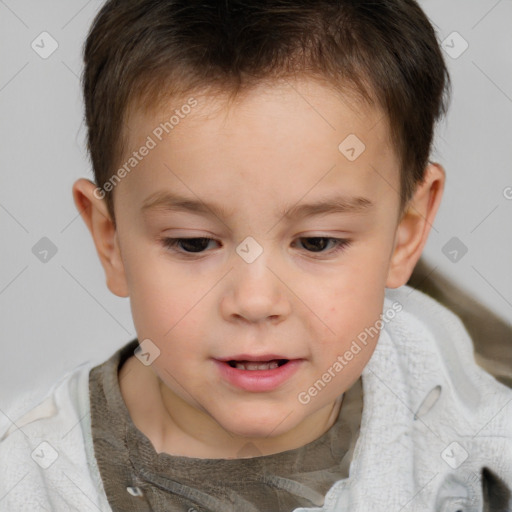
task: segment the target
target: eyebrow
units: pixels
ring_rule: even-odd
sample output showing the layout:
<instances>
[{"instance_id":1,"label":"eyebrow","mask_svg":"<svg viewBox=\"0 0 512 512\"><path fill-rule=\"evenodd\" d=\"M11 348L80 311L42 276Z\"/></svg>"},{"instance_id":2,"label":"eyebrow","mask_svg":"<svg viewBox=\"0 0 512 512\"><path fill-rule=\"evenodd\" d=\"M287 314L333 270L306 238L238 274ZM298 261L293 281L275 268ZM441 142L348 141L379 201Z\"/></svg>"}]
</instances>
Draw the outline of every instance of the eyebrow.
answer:
<instances>
[{"instance_id":1,"label":"eyebrow","mask_svg":"<svg viewBox=\"0 0 512 512\"><path fill-rule=\"evenodd\" d=\"M298 220L307 217L339 213L363 213L367 212L374 206L373 202L366 198L360 197L334 196L311 203L297 204L276 212L279 218L284 218L288 220ZM233 215L234 212L228 210L219 204L208 203L193 198L181 196L170 192L158 192L149 196L143 203L141 210L144 214L154 210L159 211L182 211L225 219Z\"/></svg>"}]
</instances>

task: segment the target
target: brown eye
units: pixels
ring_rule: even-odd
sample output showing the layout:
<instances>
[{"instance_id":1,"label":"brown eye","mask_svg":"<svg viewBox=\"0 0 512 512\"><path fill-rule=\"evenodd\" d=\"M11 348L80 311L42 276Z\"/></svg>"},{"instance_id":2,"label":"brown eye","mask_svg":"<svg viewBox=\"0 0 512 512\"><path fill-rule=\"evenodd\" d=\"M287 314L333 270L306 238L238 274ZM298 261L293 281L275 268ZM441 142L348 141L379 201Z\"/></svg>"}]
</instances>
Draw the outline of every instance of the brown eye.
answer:
<instances>
[{"instance_id":1,"label":"brown eye","mask_svg":"<svg viewBox=\"0 0 512 512\"><path fill-rule=\"evenodd\" d=\"M319 237L312 238L302 238L301 241L303 247L314 252L320 252L324 250L327 245L329 238ZM302 242L305 239L306 243Z\"/></svg>"},{"instance_id":2,"label":"brown eye","mask_svg":"<svg viewBox=\"0 0 512 512\"><path fill-rule=\"evenodd\" d=\"M342 250L350 244L350 241L345 239L340 239L329 237L303 237L298 240L301 240L301 244L308 252L319 253L335 253ZM330 250L325 251L325 249L328 245L330 241L334 243L334 248ZM305 243L302 241L306 241Z\"/></svg>"},{"instance_id":3,"label":"brown eye","mask_svg":"<svg viewBox=\"0 0 512 512\"><path fill-rule=\"evenodd\" d=\"M190 253L200 253L204 251L208 245L210 241L214 241L213 239L204 237L198 238L166 238L163 240L164 246L170 249L175 250L179 252Z\"/></svg>"}]
</instances>

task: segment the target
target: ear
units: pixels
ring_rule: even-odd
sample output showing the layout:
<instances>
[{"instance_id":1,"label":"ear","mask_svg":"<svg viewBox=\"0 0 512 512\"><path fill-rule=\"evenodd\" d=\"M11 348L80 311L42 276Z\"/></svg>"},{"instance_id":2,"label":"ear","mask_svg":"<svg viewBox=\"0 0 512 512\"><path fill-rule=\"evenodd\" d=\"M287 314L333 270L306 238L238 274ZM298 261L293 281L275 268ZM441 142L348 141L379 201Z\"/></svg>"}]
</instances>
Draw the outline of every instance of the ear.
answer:
<instances>
[{"instance_id":1,"label":"ear","mask_svg":"<svg viewBox=\"0 0 512 512\"><path fill-rule=\"evenodd\" d=\"M396 231L394 247L390 262L386 284L387 288L397 288L407 283L422 252L425 245L440 204L445 184L445 172L442 166L432 163L426 167L424 179L417 187L413 196L406 206Z\"/></svg>"},{"instance_id":2,"label":"ear","mask_svg":"<svg viewBox=\"0 0 512 512\"><path fill-rule=\"evenodd\" d=\"M128 288L116 230L107 208L106 201L102 198L105 192L97 191L98 187L91 181L83 178L75 182L72 189L75 204L91 234L98 254L106 275L106 283L110 291L120 297L129 297Z\"/></svg>"}]
</instances>

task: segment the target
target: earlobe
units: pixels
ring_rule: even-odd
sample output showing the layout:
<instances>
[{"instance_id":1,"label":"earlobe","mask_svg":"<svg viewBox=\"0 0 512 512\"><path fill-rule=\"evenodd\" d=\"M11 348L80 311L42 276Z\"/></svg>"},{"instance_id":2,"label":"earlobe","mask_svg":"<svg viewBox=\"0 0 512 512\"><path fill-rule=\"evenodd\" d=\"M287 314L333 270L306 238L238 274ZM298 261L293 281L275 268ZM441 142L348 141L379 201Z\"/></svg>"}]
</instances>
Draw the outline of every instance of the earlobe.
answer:
<instances>
[{"instance_id":1,"label":"earlobe","mask_svg":"<svg viewBox=\"0 0 512 512\"><path fill-rule=\"evenodd\" d=\"M107 285L111 292L120 297L129 297L128 288L116 230L115 226L110 216L105 201L97 193L97 186L89 180L82 178L75 182L72 189L75 204L92 236L100 260L105 272Z\"/></svg>"},{"instance_id":2,"label":"earlobe","mask_svg":"<svg viewBox=\"0 0 512 512\"><path fill-rule=\"evenodd\" d=\"M422 252L425 245L440 204L445 182L445 171L441 165L433 163L427 166L424 180L418 186L413 196L406 207L404 213L396 231L395 244L389 267L386 288L397 288L406 284Z\"/></svg>"}]
</instances>

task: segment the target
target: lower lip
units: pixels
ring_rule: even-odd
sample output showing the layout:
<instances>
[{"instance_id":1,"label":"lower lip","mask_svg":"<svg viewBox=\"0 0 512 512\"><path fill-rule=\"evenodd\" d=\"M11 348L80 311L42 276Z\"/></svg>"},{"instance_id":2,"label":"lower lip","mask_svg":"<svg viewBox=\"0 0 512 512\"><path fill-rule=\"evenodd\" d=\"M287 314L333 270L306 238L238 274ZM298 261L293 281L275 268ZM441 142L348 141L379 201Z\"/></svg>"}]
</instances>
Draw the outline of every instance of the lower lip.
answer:
<instances>
[{"instance_id":1,"label":"lower lip","mask_svg":"<svg viewBox=\"0 0 512 512\"><path fill-rule=\"evenodd\" d=\"M291 360L278 368L266 370L244 370L231 367L227 362L214 360L218 367L223 378L233 385L244 390L252 392L262 392L271 391L277 388L292 376L298 369L303 360Z\"/></svg>"}]
</instances>

